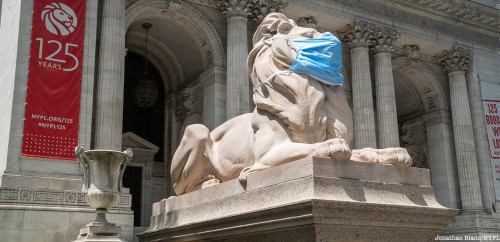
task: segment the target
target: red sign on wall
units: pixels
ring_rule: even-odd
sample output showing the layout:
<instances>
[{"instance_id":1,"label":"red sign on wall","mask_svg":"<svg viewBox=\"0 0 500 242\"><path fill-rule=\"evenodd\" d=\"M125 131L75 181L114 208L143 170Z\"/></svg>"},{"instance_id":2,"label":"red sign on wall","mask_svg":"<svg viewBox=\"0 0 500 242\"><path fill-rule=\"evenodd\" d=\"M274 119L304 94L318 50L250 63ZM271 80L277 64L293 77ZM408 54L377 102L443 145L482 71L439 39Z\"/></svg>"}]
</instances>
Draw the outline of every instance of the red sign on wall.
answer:
<instances>
[{"instance_id":1,"label":"red sign on wall","mask_svg":"<svg viewBox=\"0 0 500 242\"><path fill-rule=\"evenodd\" d=\"M22 155L26 156L75 160L74 149L78 142L78 135L83 56L85 28L85 0L34 0L34 6L27 93L23 138Z\"/></svg>"}]
</instances>

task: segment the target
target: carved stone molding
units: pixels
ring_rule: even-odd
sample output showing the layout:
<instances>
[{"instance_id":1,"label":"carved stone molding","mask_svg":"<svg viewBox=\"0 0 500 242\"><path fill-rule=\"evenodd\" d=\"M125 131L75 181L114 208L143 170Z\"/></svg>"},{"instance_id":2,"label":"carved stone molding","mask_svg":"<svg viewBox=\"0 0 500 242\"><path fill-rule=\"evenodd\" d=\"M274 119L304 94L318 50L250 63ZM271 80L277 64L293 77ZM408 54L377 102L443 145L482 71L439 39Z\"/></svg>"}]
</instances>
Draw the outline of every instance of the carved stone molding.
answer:
<instances>
[{"instance_id":1,"label":"carved stone molding","mask_svg":"<svg viewBox=\"0 0 500 242\"><path fill-rule=\"evenodd\" d=\"M448 225L446 229L445 228L446 233L450 233L457 232L461 234L469 232L477 232L477 230L492 230L496 231L500 229L500 225L499 221L493 218L485 217L474 217L458 216L455 223Z\"/></svg>"},{"instance_id":2,"label":"carved stone molding","mask_svg":"<svg viewBox=\"0 0 500 242\"><path fill-rule=\"evenodd\" d=\"M183 97L184 101L183 104L187 111L187 115L189 116L191 114L195 112L196 104L197 106L198 97L195 97L193 88L189 87L187 87L183 89Z\"/></svg>"},{"instance_id":3,"label":"carved stone molding","mask_svg":"<svg viewBox=\"0 0 500 242\"><path fill-rule=\"evenodd\" d=\"M247 17L251 14L251 10L249 4L249 2L245 0L219 0L217 3L217 7L221 10L222 14L228 17L238 16Z\"/></svg>"},{"instance_id":4,"label":"carved stone molding","mask_svg":"<svg viewBox=\"0 0 500 242\"><path fill-rule=\"evenodd\" d=\"M306 28L310 28L318 30L317 29L317 25L316 21L314 17L302 17L298 19L297 24L298 26Z\"/></svg>"},{"instance_id":5,"label":"carved stone molding","mask_svg":"<svg viewBox=\"0 0 500 242\"><path fill-rule=\"evenodd\" d=\"M160 162L155 162L153 166L152 175L154 177L164 177L164 164Z\"/></svg>"},{"instance_id":6,"label":"carved stone molding","mask_svg":"<svg viewBox=\"0 0 500 242\"><path fill-rule=\"evenodd\" d=\"M450 50L446 50L436 56L436 57L446 71L450 73L457 71L468 71L468 65L471 59L471 51L469 50L457 47L454 47Z\"/></svg>"},{"instance_id":7,"label":"carved stone molding","mask_svg":"<svg viewBox=\"0 0 500 242\"><path fill-rule=\"evenodd\" d=\"M392 52L394 48L393 43L399 38L400 34L400 32L393 29L382 27L377 25L374 31L374 39L372 49L375 53L388 52Z\"/></svg>"},{"instance_id":8,"label":"carved stone molding","mask_svg":"<svg viewBox=\"0 0 500 242\"><path fill-rule=\"evenodd\" d=\"M441 110L439 110L434 112L426 114L423 116L425 124L426 127L442 123L451 123L451 116L449 112Z\"/></svg>"},{"instance_id":9,"label":"carved stone molding","mask_svg":"<svg viewBox=\"0 0 500 242\"><path fill-rule=\"evenodd\" d=\"M202 82L204 87L207 87L214 83L221 84L225 85L226 81L226 68L214 67L213 68L208 70L201 74L200 75L200 82Z\"/></svg>"},{"instance_id":10,"label":"carved stone molding","mask_svg":"<svg viewBox=\"0 0 500 242\"><path fill-rule=\"evenodd\" d=\"M356 20L351 24L347 25L344 31L341 31L340 35L340 39L345 42L347 46L352 48L361 47L369 47L372 45L371 41L374 37L375 29L374 25L361 21Z\"/></svg>"},{"instance_id":11,"label":"carved stone molding","mask_svg":"<svg viewBox=\"0 0 500 242\"><path fill-rule=\"evenodd\" d=\"M168 0L134 0L127 6L126 13L126 28L128 29L132 23L145 14L154 15L165 17L172 21L178 22L183 25L183 30L187 31L191 36L195 36L200 39L199 44L200 49L211 51L210 56L214 65L223 66L226 64L226 57L223 44L217 31L211 22L207 19L206 14L200 11L189 3L183 0L178 0L174 1ZM206 65L210 65L208 56L206 52L207 61ZM205 2L217 1L215 0L206 0ZM183 82L180 78L178 82ZM171 58L167 56L166 58Z\"/></svg>"},{"instance_id":12,"label":"carved stone molding","mask_svg":"<svg viewBox=\"0 0 500 242\"><path fill-rule=\"evenodd\" d=\"M500 16L497 9L487 7L471 1L460 1L438 0L414 0L410 1L406 0L375 0L388 5L395 6L400 9L412 13L414 13L428 17L472 30L496 36L500 35Z\"/></svg>"},{"instance_id":13,"label":"carved stone molding","mask_svg":"<svg viewBox=\"0 0 500 242\"><path fill-rule=\"evenodd\" d=\"M402 142L402 147L406 149L413 161L412 167L424 168L428 168L428 161L427 156L423 148L423 144L427 141L427 133L426 128L422 119L418 118L412 120L403 122L400 128L400 138Z\"/></svg>"},{"instance_id":14,"label":"carved stone molding","mask_svg":"<svg viewBox=\"0 0 500 242\"><path fill-rule=\"evenodd\" d=\"M406 56L409 60L409 64L414 62L413 61L417 59L422 60L427 62L438 63L439 63L435 56L430 55L426 54L420 52L419 47L415 45L406 45L402 47L394 47L393 52L393 53Z\"/></svg>"},{"instance_id":15,"label":"carved stone molding","mask_svg":"<svg viewBox=\"0 0 500 242\"><path fill-rule=\"evenodd\" d=\"M403 52L403 53L406 57L408 65L409 64L413 63L414 61L420 57L420 50L418 46L416 45L406 45L402 48Z\"/></svg>"},{"instance_id":16,"label":"carved stone molding","mask_svg":"<svg viewBox=\"0 0 500 242\"><path fill-rule=\"evenodd\" d=\"M216 4L217 2L217 0L187 0L188 2L192 2L198 4L204 5L206 6L213 7L217 8Z\"/></svg>"},{"instance_id":17,"label":"carved stone molding","mask_svg":"<svg viewBox=\"0 0 500 242\"><path fill-rule=\"evenodd\" d=\"M249 20L255 22L260 21L268 14L274 12L281 12L286 4L282 3L281 0L218 0L216 4L219 9L221 10L222 14L228 17L237 16L248 17Z\"/></svg>"},{"instance_id":18,"label":"carved stone molding","mask_svg":"<svg viewBox=\"0 0 500 242\"><path fill-rule=\"evenodd\" d=\"M44 190L34 190L23 188L8 188L4 187L0 189L0 203L11 203L34 204L58 205L75 206L88 207L88 205L85 201L85 196L81 192L75 191L66 191ZM131 208L131 194L120 194L119 200L117 204L112 207L118 208Z\"/></svg>"}]
</instances>

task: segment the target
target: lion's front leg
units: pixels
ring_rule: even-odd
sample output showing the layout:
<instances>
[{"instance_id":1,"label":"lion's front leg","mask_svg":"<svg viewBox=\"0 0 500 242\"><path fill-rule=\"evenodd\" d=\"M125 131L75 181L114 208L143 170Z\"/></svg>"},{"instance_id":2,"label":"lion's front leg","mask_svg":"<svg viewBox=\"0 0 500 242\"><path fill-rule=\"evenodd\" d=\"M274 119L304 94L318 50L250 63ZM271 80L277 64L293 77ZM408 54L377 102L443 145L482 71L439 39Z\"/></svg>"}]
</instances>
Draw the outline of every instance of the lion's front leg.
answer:
<instances>
[{"instance_id":1,"label":"lion's front leg","mask_svg":"<svg viewBox=\"0 0 500 242\"><path fill-rule=\"evenodd\" d=\"M339 138L335 138L320 143L312 144L311 145L310 155L312 156L321 157L332 157L340 159L348 159L351 155L351 151L348 145L344 139Z\"/></svg>"},{"instance_id":2,"label":"lion's front leg","mask_svg":"<svg viewBox=\"0 0 500 242\"><path fill-rule=\"evenodd\" d=\"M319 143L312 144L289 142L285 142L280 144L268 145L270 144L262 145L256 145L256 150L262 152L257 155L254 165L244 168L241 172L239 178L240 182L246 182L248 175L259 171L290 162L304 158L313 156L322 157L332 157L340 159L347 159L352 155L348 145L344 139L335 138Z\"/></svg>"},{"instance_id":3,"label":"lion's front leg","mask_svg":"<svg viewBox=\"0 0 500 242\"><path fill-rule=\"evenodd\" d=\"M365 148L358 150L353 150L352 153L351 160L362 162L376 163L387 164L391 164L401 166L412 166L412 160L406 149L402 148L391 148L381 149Z\"/></svg>"}]
</instances>

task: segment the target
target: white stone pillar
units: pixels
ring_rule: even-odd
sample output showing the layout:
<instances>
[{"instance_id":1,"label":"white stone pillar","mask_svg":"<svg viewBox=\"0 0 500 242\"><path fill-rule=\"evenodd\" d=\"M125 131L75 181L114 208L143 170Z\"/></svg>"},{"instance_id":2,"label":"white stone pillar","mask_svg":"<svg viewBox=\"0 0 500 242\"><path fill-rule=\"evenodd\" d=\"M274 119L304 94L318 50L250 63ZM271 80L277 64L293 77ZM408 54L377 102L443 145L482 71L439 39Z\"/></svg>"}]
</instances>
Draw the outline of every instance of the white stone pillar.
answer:
<instances>
[{"instance_id":1,"label":"white stone pillar","mask_svg":"<svg viewBox=\"0 0 500 242\"><path fill-rule=\"evenodd\" d=\"M200 80L203 86L203 123L208 129L212 130L217 127L221 124L226 121L226 94L225 96L226 88L225 84L226 76L226 69L218 67L214 67L200 75Z\"/></svg>"},{"instance_id":2,"label":"white stone pillar","mask_svg":"<svg viewBox=\"0 0 500 242\"><path fill-rule=\"evenodd\" d=\"M432 186L435 189L436 199L443 205L450 208L459 208L458 185L457 186L458 180L453 156L454 150L450 125L451 121L451 115L445 111L440 110L425 114L424 119L427 133L429 162Z\"/></svg>"},{"instance_id":3,"label":"white stone pillar","mask_svg":"<svg viewBox=\"0 0 500 242\"><path fill-rule=\"evenodd\" d=\"M235 15L227 17L227 79L228 81L226 85L226 103L227 105L226 112L227 120L250 111L249 104L249 84L247 64L246 61L248 56L247 27L247 22L246 15Z\"/></svg>"},{"instance_id":4,"label":"white stone pillar","mask_svg":"<svg viewBox=\"0 0 500 242\"><path fill-rule=\"evenodd\" d=\"M368 50L368 44L373 35L373 28L368 24L356 21L352 24L347 26L346 31L341 34L341 38L351 49L352 79L353 105L354 135L355 148L358 149L369 147L377 148L376 139L375 123L373 105L372 90Z\"/></svg>"},{"instance_id":5,"label":"white stone pillar","mask_svg":"<svg viewBox=\"0 0 500 242\"><path fill-rule=\"evenodd\" d=\"M480 81L477 77L471 65L466 74L467 87L470 104L474 137L476 149L480 186L481 184L481 191L483 206L490 213L492 212L492 208L496 201L493 188L493 178L488 144L487 139L487 133L485 125L483 104L480 83Z\"/></svg>"},{"instance_id":6,"label":"white stone pillar","mask_svg":"<svg viewBox=\"0 0 500 242\"><path fill-rule=\"evenodd\" d=\"M377 28L375 35L374 48L375 56L375 80L376 96L377 114L378 138L378 148L400 147L399 137L395 94L391 56L391 50L393 42L399 37L399 33L391 29Z\"/></svg>"},{"instance_id":7,"label":"white stone pillar","mask_svg":"<svg viewBox=\"0 0 500 242\"><path fill-rule=\"evenodd\" d=\"M249 77L247 65L248 51L247 21L248 17L252 21L262 20L268 13L281 11L283 5L280 0L251 1L243 0L220 0L216 3L223 15L227 16L227 64L226 99L226 119L230 119L245 113L251 112L250 97L250 90Z\"/></svg>"},{"instance_id":8,"label":"white stone pillar","mask_svg":"<svg viewBox=\"0 0 500 242\"><path fill-rule=\"evenodd\" d=\"M249 83L247 65L246 61L248 56L247 16L251 14L247 1L233 0L223 0L218 2L218 6L222 12L227 18L227 64L226 99L226 119L228 120L244 113L250 112L249 100Z\"/></svg>"},{"instance_id":9,"label":"white stone pillar","mask_svg":"<svg viewBox=\"0 0 500 242\"><path fill-rule=\"evenodd\" d=\"M95 149L102 149L121 150L123 109L124 81L125 30L125 0L114 0L112 1L103 1L102 26L101 32L100 47L99 72L97 85L96 112Z\"/></svg>"},{"instance_id":10,"label":"white stone pillar","mask_svg":"<svg viewBox=\"0 0 500 242\"><path fill-rule=\"evenodd\" d=\"M479 211L483 208L477 163L476 150L472 126L472 122L468 95L465 74L470 57L470 53L465 50L458 48L453 48L452 50L443 52L438 58L446 71L448 71L450 91L450 96L455 146L461 199L462 203L462 210Z\"/></svg>"}]
</instances>

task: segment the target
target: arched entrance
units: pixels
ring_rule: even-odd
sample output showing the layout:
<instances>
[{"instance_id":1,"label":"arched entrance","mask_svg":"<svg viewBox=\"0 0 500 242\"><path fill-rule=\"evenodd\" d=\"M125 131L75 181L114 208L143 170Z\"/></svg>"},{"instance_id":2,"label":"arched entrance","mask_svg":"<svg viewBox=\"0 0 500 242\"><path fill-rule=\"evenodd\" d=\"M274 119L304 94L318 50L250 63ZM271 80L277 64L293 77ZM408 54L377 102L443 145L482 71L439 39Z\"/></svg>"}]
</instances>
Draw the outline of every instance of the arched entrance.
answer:
<instances>
[{"instance_id":1,"label":"arched entrance","mask_svg":"<svg viewBox=\"0 0 500 242\"><path fill-rule=\"evenodd\" d=\"M144 59L146 38L145 29L141 26L146 23L153 24L148 33L148 60L151 64L151 68L157 71L156 77L159 94L156 106L161 106L164 110L157 110L151 115L142 115L140 110L131 115L131 111L124 110L124 124L137 123L145 130L142 134L151 133L151 136L127 133L127 137L131 137L147 147L159 147L158 152L154 160L137 158L132 162L132 166L141 167L142 177L139 185L140 189L141 212L135 212L141 217L137 227L148 227L152 203L156 202L173 194L170 182L170 161L179 143L183 126L189 123L210 123L213 111L208 103L214 99L215 93L207 91L215 85L225 85L225 78L215 78L216 73L224 72L225 57L221 40L211 22L196 9L187 3L183 2L178 3L161 0L147 1L138 1L128 7L126 13L126 47L128 51L126 62L125 79L129 78L136 79L140 78L144 64L129 64L139 62ZM132 90L133 80L125 84L125 98L133 94L126 92ZM139 109L125 104L123 108ZM161 129L155 123L161 123ZM213 82L205 81L212 78ZM162 140L157 140L160 135Z\"/></svg>"},{"instance_id":2,"label":"arched entrance","mask_svg":"<svg viewBox=\"0 0 500 242\"><path fill-rule=\"evenodd\" d=\"M456 208L458 204L458 191L456 169L452 139L452 129L448 102L443 87L431 69L419 60L409 60L405 57L398 57L393 60L393 71L395 88L398 122L400 129L400 145L406 148L414 160L414 166L430 169L432 186L436 188L436 195L439 202L446 206Z\"/></svg>"}]
</instances>

